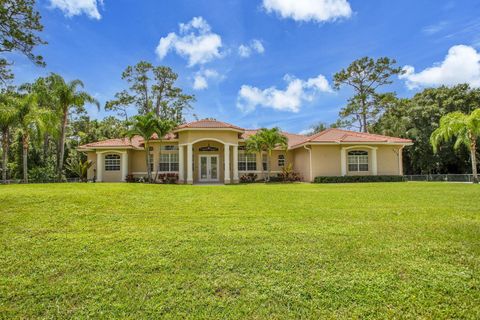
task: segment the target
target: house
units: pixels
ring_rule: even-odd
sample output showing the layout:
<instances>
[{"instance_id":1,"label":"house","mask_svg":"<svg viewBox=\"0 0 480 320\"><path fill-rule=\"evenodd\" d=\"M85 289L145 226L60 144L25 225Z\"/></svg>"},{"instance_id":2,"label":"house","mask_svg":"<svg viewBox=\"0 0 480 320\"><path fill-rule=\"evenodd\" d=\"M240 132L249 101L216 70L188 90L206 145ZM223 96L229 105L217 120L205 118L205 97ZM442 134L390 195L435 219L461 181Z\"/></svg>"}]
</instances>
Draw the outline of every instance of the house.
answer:
<instances>
[{"instance_id":1,"label":"house","mask_svg":"<svg viewBox=\"0 0 480 320\"><path fill-rule=\"evenodd\" d=\"M156 135L149 145L152 173L177 173L180 183L238 183L241 176L248 173L254 173L261 177L262 168L266 170L266 155L245 153L245 140L258 131L244 129L234 125L211 119L206 119L180 125L160 140ZM275 150L270 160L270 166L272 174L280 173L285 164L292 163L294 170L299 173L304 181L312 182L316 176L369 175L402 175L402 148L412 144L411 140L372 134L355 132L332 128L311 136L283 132L288 138L288 150ZM127 175L146 176L147 172L143 142L139 136L130 140L126 138L101 141L80 146L78 150L86 153L94 163L88 174L89 180L95 177L98 182L116 182L125 181Z\"/></svg>"}]
</instances>

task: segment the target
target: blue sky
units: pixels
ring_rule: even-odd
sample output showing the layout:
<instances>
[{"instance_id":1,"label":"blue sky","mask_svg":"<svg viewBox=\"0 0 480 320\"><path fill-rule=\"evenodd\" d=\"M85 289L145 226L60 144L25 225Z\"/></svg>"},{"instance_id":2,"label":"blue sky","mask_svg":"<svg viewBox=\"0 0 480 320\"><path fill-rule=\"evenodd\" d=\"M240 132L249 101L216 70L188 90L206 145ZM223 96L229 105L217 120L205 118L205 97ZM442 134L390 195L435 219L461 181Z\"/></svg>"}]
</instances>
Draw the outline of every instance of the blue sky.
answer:
<instances>
[{"instance_id":1,"label":"blue sky","mask_svg":"<svg viewBox=\"0 0 480 320\"><path fill-rule=\"evenodd\" d=\"M480 88L480 1L444 1L410 0L396 1L374 0L220 0L197 1L119 0L37 0L45 29L41 36L50 44L38 48L36 52L44 56L47 68L38 68L19 55L11 56L15 63L16 83L31 81L52 71L61 74L67 79L81 79L89 92L103 104L126 86L120 77L125 67L142 60L172 67L179 75L178 85L198 98L193 111L199 118L212 117L247 128L279 126L286 131L300 132L320 121L328 123L336 121L339 111L351 93L347 88L338 92L331 90L333 74L361 56L394 58L409 71L402 79L398 79L386 90L395 90L401 96L410 96L425 87L466 82ZM90 116L101 118L110 113L89 107Z\"/></svg>"}]
</instances>

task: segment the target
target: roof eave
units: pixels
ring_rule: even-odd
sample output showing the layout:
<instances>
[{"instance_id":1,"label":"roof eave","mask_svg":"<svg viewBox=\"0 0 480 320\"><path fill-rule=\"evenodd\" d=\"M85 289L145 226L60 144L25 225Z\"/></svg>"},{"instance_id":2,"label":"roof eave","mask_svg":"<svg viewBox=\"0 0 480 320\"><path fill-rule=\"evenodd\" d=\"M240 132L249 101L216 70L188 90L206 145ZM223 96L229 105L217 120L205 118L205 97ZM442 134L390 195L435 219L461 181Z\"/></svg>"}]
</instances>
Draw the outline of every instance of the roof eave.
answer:
<instances>
[{"instance_id":1,"label":"roof eave","mask_svg":"<svg viewBox=\"0 0 480 320\"><path fill-rule=\"evenodd\" d=\"M296 149L304 146L305 145L353 145L351 144L358 145L392 145L405 146L409 146L413 145L413 142L353 142L355 141L349 142L324 142L306 141L308 142L303 142L299 144L289 147L289 149Z\"/></svg>"},{"instance_id":2,"label":"roof eave","mask_svg":"<svg viewBox=\"0 0 480 320\"><path fill-rule=\"evenodd\" d=\"M232 131L240 133L244 133L245 132L243 129L231 128L192 128L186 127L188 128L182 128L176 129L172 131L173 133L185 131L227 131Z\"/></svg>"}]
</instances>

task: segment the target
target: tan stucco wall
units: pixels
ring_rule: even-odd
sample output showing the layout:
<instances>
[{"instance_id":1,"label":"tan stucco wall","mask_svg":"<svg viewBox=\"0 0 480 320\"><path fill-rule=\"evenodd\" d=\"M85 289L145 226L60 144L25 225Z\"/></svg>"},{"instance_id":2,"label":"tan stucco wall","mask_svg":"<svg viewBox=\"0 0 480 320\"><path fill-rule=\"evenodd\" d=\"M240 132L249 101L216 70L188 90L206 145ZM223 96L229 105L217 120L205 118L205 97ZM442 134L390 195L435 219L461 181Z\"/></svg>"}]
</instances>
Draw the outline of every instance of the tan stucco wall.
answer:
<instances>
[{"instance_id":1,"label":"tan stucco wall","mask_svg":"<svg viewBox=\"0 0 480 320\"><path fill-rule=\"evenodd\" d=\"M313 179L317 176L341 176L341 150L340 146L332 146L328 145L326 146L311 146L312 152L312 159Z\"/></svg>"},{"instance_id":2,"label":"tan stucco wall","mask_svg":"<svg viewBox=\"0 0 480 320\"><path fill-rule=\"evenodd\" d=\"M293 154L293 156L294 170L299 173L303 181L310 181L310 168L309 155L309 151L303 148L299 148L289 152Z\"/></svg>"},{"instance_id":3,"label":"tan stucco wall","mask_svg":"<svg viewBox=\"0 0 480 320\"><path fill-rule=\"evenodd\" d=\"M378 175L403 175L403 171L401 163L399 160L399 155L401 161L401 147L397 146L379 146L377 150L377 165Z\"/></svg>"},{"instance_id":4,"label":"tan stucco wall","mask_svg":"<svg viewBox=\"0 0 480 320\"><path fill-rule=\"evenodd\" d=\"M193 131L184 131L178 132L178 138L179 144L195 143L198 140L204 139L203 140L207 139L219 140L226 143L238 144L239 137L239 133L234 131L214 130L195 130Z\"/></svg>"},{"instance_id":5,"label":"tan stucco wall","mask_svg":"<svg viewBox=\"0 0 480 320\"><path fill-rule=\"evenodd\" d=\"M87 175L87 179L91 180L92 179L94 178L94 173L97 168L97 157L95 152L87 152L87 160L93 162L93 164L88 171Z\"/></svg>"}]
</instances>

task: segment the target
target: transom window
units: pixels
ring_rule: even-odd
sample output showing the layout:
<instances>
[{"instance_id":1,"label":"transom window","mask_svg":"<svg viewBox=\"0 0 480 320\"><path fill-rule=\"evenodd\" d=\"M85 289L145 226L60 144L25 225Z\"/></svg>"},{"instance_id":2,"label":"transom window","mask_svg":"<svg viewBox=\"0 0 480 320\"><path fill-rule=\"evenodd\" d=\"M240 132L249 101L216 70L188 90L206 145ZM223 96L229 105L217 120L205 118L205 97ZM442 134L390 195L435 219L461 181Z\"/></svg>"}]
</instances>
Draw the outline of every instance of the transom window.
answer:
<instances>
[{"instance_id":1,"label":"transom window","mask_svg":"<svg viewBox=\"0 0 480 320\"><path fill-rule=\"evenodd\" d=\"M179 170L179 160L178 153L162 153L164 154L160 154L160 158L159 169L160 172L178 172Z\"/></svg>"},{"instance_id":2,"label":"transom window","mask_svg":"<svg viewBox=\"0 0 480 320\"><path fill-rule=\"evenodd\" d=\"M278 166L280 167L284 167L285 165L285 155L281 154L282 155L278 155Z\"/></svg>"},{"instance_id":3,"label":"transom window","mask_svg":"<svg viewBox=\"0 0 480 320\"><path fill-rule=\"evenodd\" d=\"M348 167L349 171L354 172L364 172L369 171L369 167L368 152L366 151L352 151L348 152Z\"/></svg>"},{"instance_id":4,"label":"transom window","mask_svg":"<svg viewBox=\"0 0 480 320\"><path fill-rule=\"evenodd\" d=\"M120 171L120 155L116 154L109 154L105 156L105 164L104 162L105 167L105 171Z\"/></svg>"},{"instance_id":5,"label":"transom window","mask_svg":"<svg viewBox=\"0 0 480 320\"><path fill-rule=\"evenodd\" d=\"M256 160L256 154L251 154L243 152L240 152L238 156L238 170L241 171L256 171L257 167Z\"/></svg>"},{"instance_id":6,"label":"transom window","mask_svg":"<svg viewBox=\"0 0 480 320\"><path fill-rule=\"evenodd\" d=\"M179 149L178 145L163 145L159 148L163 151L172 151L179 150Z\"/></svg>"}]
</instances>

